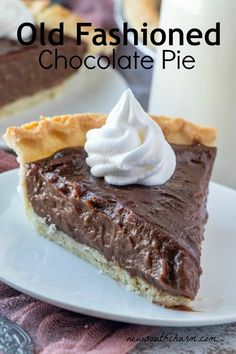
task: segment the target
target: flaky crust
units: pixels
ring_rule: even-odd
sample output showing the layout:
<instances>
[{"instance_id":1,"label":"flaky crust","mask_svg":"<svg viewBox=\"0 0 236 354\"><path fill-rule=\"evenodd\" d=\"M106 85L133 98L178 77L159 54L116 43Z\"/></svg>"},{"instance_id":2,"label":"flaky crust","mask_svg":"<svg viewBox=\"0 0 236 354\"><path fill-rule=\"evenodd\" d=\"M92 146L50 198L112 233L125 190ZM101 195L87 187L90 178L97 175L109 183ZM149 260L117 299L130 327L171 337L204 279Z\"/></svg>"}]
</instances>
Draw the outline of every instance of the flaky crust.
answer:
<instances>
[{"instance_id":1,"label":"flaky crust","mask_svg":"<svg viewBox=\"0 0 236 354\"><path fill-rule=\"evenodd\" d=\"M79 146L84 146L87 131L94 128L100 128L105 122L107 116L102 114L86 113L88 114L81 114L57 116L52 118L42 117L37 121L17 127L8 128L3 137L7 144L11 148L17 153L19 161L22 164L40 159L49 156L55 152L66 147ZM214 146L216 138L216 129L197 125L179 118L175 119L169 118L162 116L151 116L160 126L166 138L170 143L190 145L196 143L200 143L207 146Z\"/></svg>"},{"instance_id":2,"label":"flaky crust","mask_svg":"<svg viewBox=\"0 0 236 354\"><path fill-rule=\"evenodd\" d=\"M44 22L46 27L49 29L52 29L58 27L60 22L64 22L64 34L76 39L77 37L76 30L77 32L77 23L82 22L88 22L77 15L76 15L70 10L58 4L51 5L51 2L48 0L39 0L35 1L29 0L25 0L26 4L29 8L34 17L37 24ZM83 36L83 40L87 43L88 48L88 52L96 55L101 53L109 55L112 51L111 46L95 46L92 42L94 31L94 27L86 27L86 31L90 32L87 36ZM107 33L107 41L109 41L110 37Z\"/></svg>"}]
</instances>

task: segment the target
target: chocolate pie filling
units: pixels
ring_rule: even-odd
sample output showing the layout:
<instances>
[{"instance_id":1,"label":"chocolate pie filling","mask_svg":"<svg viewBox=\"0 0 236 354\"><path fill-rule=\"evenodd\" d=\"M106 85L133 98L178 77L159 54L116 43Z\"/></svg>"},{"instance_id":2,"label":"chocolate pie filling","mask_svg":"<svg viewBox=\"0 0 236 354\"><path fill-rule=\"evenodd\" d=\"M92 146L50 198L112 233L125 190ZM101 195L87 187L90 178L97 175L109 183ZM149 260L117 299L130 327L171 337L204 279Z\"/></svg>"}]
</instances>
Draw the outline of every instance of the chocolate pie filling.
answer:
<instances>
[{"instance_id":1,"label":"chocolate pie filling","mask_svg":"<svg viewBox=\"0 0 236 354\"><path fill-rule=\"evenodd\" d=\"M65 61L61 58L58 62L58 68L56 69L53 67L48 70L41 67L39 63L39 57L42 51L47 50L54 52L56 47L58 50L58 54L69 58L74 55L84 56L86 49L86 43L78 47L75 39L69 37L65 37L64 46L54 46L50 44L43 46L41 45L39 40L31 46L27 47L21 45L17 42L6 38L0 39L0 108L23 97L31 95L44 90L52 88L60 84L66 79L70 77L75 71L69 66L65 70ZM52 61L52 55L46 53L43 57L43 66L49 66Z\"/></svg>"},{"instance_id":2,"label":"chocolate pie filling","mask_svg":"<svg viewBox=\"0 0 236 354\"><path fill-rule=\"evenodd\" d=\"M125 269L132 276L137 276L159 289L162 289L173 295L183 295L193 300L198 290L201 271L200 264L200 254L205 224L207 220L206 202L208 191L208 185L217 149L197 144L192 146L178 145L172 145L177 157L177 165L174 175L165 185L148 187L137 185L118 187L107 184L102 178L95 178L90 174L90 170L86 162L86 151L81 147L69 148L59 151L49 158L26 164L27 174L26 179L28 195L36 215L46 219L48 224L54 224L73 239L96 249L105 256L107 260L111 261Z\"/></svg>"}]
</instances>

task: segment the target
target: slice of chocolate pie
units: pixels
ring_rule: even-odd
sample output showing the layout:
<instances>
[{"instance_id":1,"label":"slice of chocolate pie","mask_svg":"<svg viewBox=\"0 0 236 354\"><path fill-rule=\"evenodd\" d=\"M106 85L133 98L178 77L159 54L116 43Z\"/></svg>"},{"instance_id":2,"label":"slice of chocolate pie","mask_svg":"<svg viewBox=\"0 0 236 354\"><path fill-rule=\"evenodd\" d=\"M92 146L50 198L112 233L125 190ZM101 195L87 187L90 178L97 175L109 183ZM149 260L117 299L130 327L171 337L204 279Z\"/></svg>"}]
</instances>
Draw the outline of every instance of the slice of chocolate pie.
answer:
<instances>
[{"instance_id":1,"label":"slice of chocolate pie","mask_svg":"<svg viewBox=\"0 0 236 354\"><path fill-rule=\"evenodd\" d=\"M45 50L47 51L41 61L44 67L50 67L52 60L52 56L49 52L54 53L56 47L58 51L58 54L63 56L68 59L73 55L78 55L83 57L87 49L85 42L81 46L77 46L76 41L72 36L66 34L63 46L54 46L48 42L48 29L52 21L56 19L58 21L63 20L64 11L66 11L66 17L73 15L61 6L52 6L48 7L46 2L40 0L32 3L36 4L38 9L32 7L31 10L34 11L32 16L27 8L22 2L14 1L9 4L5 3L5 6L13 7L9 10L12 14L12 25L6 24L8 29L3 36L0 36L0 117L5 117L47 99L55 97L61 90L62 86L76 71L69 67L66 69L62 60L60 61L57 70L53 67L49 70L42 67L39 62L40 54ZM45 22L47 29L45 35L46 41L46 45L42 47L39 37L39 31L38 29L37 39L31 46L23 46L17 41L14 14L20 18L19 22L33 21L37 26L37 16L41 15L42 22Z\"/></svg>"},{"instance_id":2,"label":"slice of chocolate pie","mask_svg":"<svg viewBox=\"0 0 236 354\"><path fill-rule=\"evenodd\" d=\"M17 152L21 168L20 179L28 217L40 234L93 264L118 281L126 285L129 289L163 306L185 305L196 296L199 287L201 246L207 217L206 204L210 177L216 153L214 145L216 134L215 129L195 125L181 119L172 119L164 117L139 117L134 119L135 114L141 112L136 106L131 108L127 105L116 107L109 116L94 114L83 114L46 118L42 117L39 121L16 128L9 128L4 137L8 145Z\"/></svg>"},{"instance_id":3,"label":"slice of chocolate pie","mask_svg":"<svg viewBox=\"0 0 236 354\"><path fill-rule=\"evenodd\" d=\"M53 98L61 91L65 84L78 70L73 68L68 64L71 57L78 56L82 59L87 51L97 53L97 48L91 45L91 39L89 35L86 37L87 41L77 46L76 35L76 23L82 20L76 16L69 10L59 5L50 5L50 1L45 0L29 1L25 1L26 6L18 0L10 2L4 2L5 6L10 8L6 16L6 24L3 23L0 29L0 117L8 116L40 102L44 100ZM33 22L38 27L40 23L44 23L46 30L44 34L45 40L45 45L41 44L39 32L39 26L36 41L32 45L26 46L21 45L17 40L16 32L17 28L16 23ZM64 25L64 45L54 45L49 43L48 36L49 30L59 27L61 21ZM100 51L110 52L110 46L99 48ZM11 14L12 24L9 24L9 14ZM58 34L54 33L54 41L56 41ZM1 5L0 10L4 10L4 5ZM58 60L55 59L56 49ZM1 21L5 18L1 16ZM28 20L32 17L32 21Z\"/></svg>"}]
</instances>

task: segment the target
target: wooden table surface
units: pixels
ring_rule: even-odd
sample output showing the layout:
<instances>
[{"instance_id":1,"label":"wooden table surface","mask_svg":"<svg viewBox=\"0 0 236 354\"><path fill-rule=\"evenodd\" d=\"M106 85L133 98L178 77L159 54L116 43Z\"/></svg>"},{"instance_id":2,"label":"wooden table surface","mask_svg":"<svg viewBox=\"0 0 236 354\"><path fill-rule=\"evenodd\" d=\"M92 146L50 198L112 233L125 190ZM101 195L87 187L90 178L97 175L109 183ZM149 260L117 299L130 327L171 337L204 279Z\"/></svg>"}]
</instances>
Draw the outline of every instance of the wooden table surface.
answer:
<instances>
[{"instance_id":1,"label":"wooden table surface","mask_svg":"<svg viewBox=\"0 0 236 354\"><path fill-rule=\"evenodd\" d=\"M155 342L151 341L140 343L129 354L152 354L156 353L161 354L236 354L236 323L222 325L202 327L182 328L175 328L165 327L157 328L156 334L152 336ZM120 72L126 79L133 91L135 95L140 101L147 111L152 75L152 71L140 68L137 70L119 70ZM125 48L120 47L118 50L119 55L130 55L134 50L132 46L129 46ZM189 337L196 337L195 341L191 340L188 341Z\"/></svg>"}]
</instances>

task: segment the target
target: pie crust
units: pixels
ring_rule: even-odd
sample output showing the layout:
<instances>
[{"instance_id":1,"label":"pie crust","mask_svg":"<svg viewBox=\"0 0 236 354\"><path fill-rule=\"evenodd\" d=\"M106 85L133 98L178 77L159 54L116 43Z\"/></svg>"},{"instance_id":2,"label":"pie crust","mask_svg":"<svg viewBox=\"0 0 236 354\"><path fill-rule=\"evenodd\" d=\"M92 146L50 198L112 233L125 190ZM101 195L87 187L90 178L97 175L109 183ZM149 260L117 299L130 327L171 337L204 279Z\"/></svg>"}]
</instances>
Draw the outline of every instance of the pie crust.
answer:
<instances>
[{"instance_id":1,"label":"pie crust","mask_svg":"<svg viewBox=\"0 0 236 354\"><path fill-rule=\"evenodd\" d=\"M81 114L58 116L51 118L41 117L40 120L18 127L8 128L4 136L5 143L17 153L20 164L20 184L28 217L30 221L41 235L54 242L62 246L71 252L91 263L109 275L114 279L126 285L128 289L140 295L147 297L149 300L167 307L183 305L188 305L190 301L187 297L181 296L174 296L164 291L158 290L154 287L138 277L131 277L128 272L115 264L106 260L103 255L93 248L84 245L75 241L63 232L58 230L55 225L48 225L45 220L37 215L33 210L28 198L25 180L25 163L30 162L47 157L59 150L68 147L84 145L87 131L93 128L98 128L104 125L107 116L102 114ZM216 129L200 126L189 122L179 118L173 119L162 116L151 116L160 126L166 138L170 143L192 145L190 144L199 143L209 146L214 146L216 138Z\"/></svg>"},{"instance_id":2,"label":"pie crust","mask_svg":"<svg viewBox=\"0 0 236 354\"><path fill-rule=\"evenodd\" d=\"M7 143L16 152L21 163L31 162L49 156L55 152L65 147L80 146L84 146L87 131L94 128L98 128L105 124L107 115L101 114L88 113L86 114L81 114L57 116L52 118L42 117L37 121L17 127L8 128L4 136ZM194 143L200 143L207 146L214 146L216 138L216 129L198 125L179 118L174 119L162 116L151 116L160 126L164 133L165 137L170 143L190 145Z\"/></svg>"}]
</instances>

